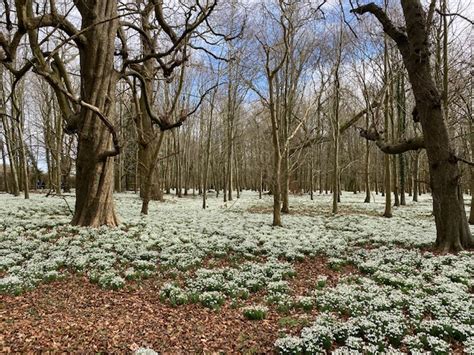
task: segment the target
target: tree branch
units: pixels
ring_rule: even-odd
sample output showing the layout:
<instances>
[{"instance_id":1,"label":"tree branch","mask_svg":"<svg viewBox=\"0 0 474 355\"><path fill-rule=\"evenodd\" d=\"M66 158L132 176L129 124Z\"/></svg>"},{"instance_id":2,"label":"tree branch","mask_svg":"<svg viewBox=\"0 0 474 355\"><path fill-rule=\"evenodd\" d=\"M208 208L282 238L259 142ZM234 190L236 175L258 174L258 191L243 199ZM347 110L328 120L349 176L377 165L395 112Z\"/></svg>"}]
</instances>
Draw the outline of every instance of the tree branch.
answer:
<instances>
[{"instance_id":1,"label":"tree branch","mask_svg":"<svg viewBox=\"0 0 474 355\"><path fill-rule=\"evenodd\" d=\"M362 15L368 12L372 14L376 17L383 27L385 33L389 36L396 42L398 46L407 46L408 42L407 36L405 32L395 26L383 9L374 3L369 3L369 4L361 6L350 11L353 13Z\"/></svg>"},{"instance_id":2,"label":"tree branch","mask_svg":"<svg viewBox=\"0 0 474 355\"><path fill-rule=\"evenodd\" d=\"M400 154L409 151L414 151L425 148L424 139L423 137L415 137L411 138L395 143L388 143L384 141L382 135L372 126L367 130L359 128L360 132L360 136L370 141L374 141L379 149L383 152L387 154Z\"/></svg>"}]
</instances>

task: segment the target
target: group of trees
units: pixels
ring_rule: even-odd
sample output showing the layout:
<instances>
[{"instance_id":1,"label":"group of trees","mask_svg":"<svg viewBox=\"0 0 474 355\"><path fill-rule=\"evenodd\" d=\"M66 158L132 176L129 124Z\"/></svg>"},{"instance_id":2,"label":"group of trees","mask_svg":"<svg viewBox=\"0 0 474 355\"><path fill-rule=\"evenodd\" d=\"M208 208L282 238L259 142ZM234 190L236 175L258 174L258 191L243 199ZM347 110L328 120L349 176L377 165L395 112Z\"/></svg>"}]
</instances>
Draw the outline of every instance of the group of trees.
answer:
<instances>
[{"instance_id":1,"label":"group of trees","mask_svg":"<svg viewBox=\"0 0 474 355\"><path fill-rule=\"evenodd\" d=\"M471 21L445 0L408 0L367 3L317 0L216 1L181 0L172 2L160 0L99 1L93 0L59 1L3 0L0 16L0 97L2 173L2 189L16 195L41 186L56 194L75 186L76 200L72 224L84 226L117 225L119 221L114 208L113 191L139 191L144 215L148 212L149 201L163 199L163 193L202 194L204 209L210 191L227 201L240 196L241 190L248 189L273 194L273 225L282 226L282 215L291 211L290 193L333 193L332 213L337 213L342 191L366 191L365 203L371 201L371 192L386 195L385 217L392 216L392 205L406 205L407 194L416 201L420 193L432 193L438 248L449 251L473 247L462 194L474 188L472 106L472 78L469 74L471 54L465 51ZM472 208L469 223L474 223Z\"/></svg>"}]
</instances>

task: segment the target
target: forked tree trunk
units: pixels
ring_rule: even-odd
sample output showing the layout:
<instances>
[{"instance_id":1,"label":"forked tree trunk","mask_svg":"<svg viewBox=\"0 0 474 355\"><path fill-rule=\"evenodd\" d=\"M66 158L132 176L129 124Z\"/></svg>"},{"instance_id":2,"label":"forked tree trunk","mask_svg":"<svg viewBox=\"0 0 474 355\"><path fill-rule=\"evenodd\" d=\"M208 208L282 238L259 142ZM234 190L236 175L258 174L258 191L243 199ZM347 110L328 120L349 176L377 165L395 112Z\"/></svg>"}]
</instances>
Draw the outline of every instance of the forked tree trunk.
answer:
<instances>
[{"instance_id":1,"label":"forked tree trunk","mask_svg":"<svg viewBox=\"0 0 474 355\"><path fill-rule=\"evenodd\" d=\"M109 130L96 114L88 108L81 107L76 170L76 199L74 216L72 221L73 225L97 227L101 225L115 226L119 223L116 213L113 199L114 177L114 163L112 157L103 157L104 152L109 151L112 146L112 136ZM115 90L118 77L114 70L114 60L115 38L118 26L117 14L117 3L113 1L104 1L85 0L76 2L82 17L82 29L91 26L84 34L88 41L80 50L81 82L81 96L84 101L99 108L104 115L113 124L115 120ZM104 23L94 26L90 25L103 20Z\"/></svg>"}]
</instances>

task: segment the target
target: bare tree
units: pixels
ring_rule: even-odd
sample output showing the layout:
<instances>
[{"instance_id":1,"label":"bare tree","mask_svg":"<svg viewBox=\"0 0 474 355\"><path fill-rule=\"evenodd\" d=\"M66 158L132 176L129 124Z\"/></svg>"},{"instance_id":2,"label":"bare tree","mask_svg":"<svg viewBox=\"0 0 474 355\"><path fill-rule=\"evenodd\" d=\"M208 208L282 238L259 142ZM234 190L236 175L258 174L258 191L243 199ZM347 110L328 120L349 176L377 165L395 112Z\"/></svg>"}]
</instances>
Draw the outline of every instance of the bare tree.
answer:
<instances>
[{"instance_id":1,"label":"bare tree","mask_svg":"<svg viewBox=\"0 0 474 355\"><path fill-rule=\"evenodd\" d=\"M399 154L409 150L415 150L426 147L429 162L430 182L433 195L433 209L437 231L436 246L443 251L456 251L473 246L474 242L467 221L460 182L461 173L458 164L459 159L455 154L451 146L442 108L442 98L434 81L430 61L429 36L427 17L419 0L401 0L402 7L407 30L396 27L382 8L372 3L351 10L356 14L372 13L382 25L385 33L395 42L402 56L409 78L415 98L416 106L414 114L415 121L420 120L424 136L406 140L397 144L386 144L377 132L362 132L367 138L375 140L380 149L389 154Z\"/></svg>"}]
</instances>

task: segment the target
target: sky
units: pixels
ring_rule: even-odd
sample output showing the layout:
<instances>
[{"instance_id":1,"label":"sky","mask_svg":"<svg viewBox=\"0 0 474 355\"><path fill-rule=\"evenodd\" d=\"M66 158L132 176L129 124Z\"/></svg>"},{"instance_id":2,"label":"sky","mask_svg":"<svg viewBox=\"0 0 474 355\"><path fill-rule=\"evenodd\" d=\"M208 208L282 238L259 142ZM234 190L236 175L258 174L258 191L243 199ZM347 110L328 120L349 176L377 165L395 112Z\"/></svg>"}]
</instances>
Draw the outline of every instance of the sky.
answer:
<instances>
[{"instance_id":1,"label":"sky","mask_svg":"<svg viewBox=\"0 0 474 355\"><path fill-rule=\"evenodd\" d=\"M452 37L459 37L459 40L463 41L465 39L472 38L473 26L468 21L456 16L450 18L452 21ZM340 5L339 1L341 1L345 9L346 20L353 26L356 31L361 31L355 16L349 13L350 8L350 4L349 0L327 0L327 1L323 8L327 12L329 17L331 12L336 13L339 9ZM449 12L458 12L469 19L474 20L474 0L448 0L448 4ZM266 0L245 0L245 1L250 9ZM371 0L359 0L360 5L370 2ZM388 0L392 4L399 4L399 0ZM384 0L373 0L381 5ZM314 0L314 4L319 4L322 0ZM423 0L424 4L428 4L430 0ZM469 50L472 50L472 41ZM352 0L355 5L357 0ZM78 22L79 18L73 21Z\"/></svg>"}]
</instances>

